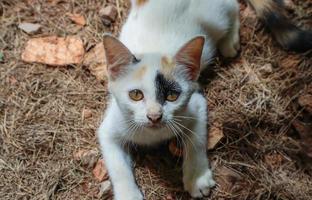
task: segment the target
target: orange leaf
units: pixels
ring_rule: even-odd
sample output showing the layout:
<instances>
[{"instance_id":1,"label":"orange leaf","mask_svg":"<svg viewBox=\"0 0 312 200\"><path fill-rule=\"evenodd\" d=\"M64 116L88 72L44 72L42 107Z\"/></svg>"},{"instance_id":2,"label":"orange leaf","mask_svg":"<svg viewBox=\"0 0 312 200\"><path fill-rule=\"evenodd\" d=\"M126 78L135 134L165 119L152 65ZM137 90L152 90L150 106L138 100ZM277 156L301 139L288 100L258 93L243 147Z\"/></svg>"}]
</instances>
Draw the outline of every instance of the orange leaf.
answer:
<instances>
[{"instance_id":1,"label":"orange leaf","mask_svg":"<svg viewBox=\"0 0 312 200\"><path fill-rule=\"evenodd\" d=\"M208 136L208 150L214 149L215 147L224 136L222 126L218 123L213 123L213 124L209 131Z\"/></svg>"},{"instance_id":2,"label":"orange leaf","mask_svg":"<svg viewBox=\"0 0 312 200\"><path fill-rule=\"evenodd\" d=\"M105 79L107 76L107 67L105 54L103 42L99 43L93 48L88 52L86 54L84 58L83 64L86 66L87 66L91 73L92 74L99 80L105 80Z\"/></svg>"},{"instance_id":3,"label":"orange leaf","mask_svg":"<svg viewBox=\"0 0 312 200\"><path fill-rule=\"evenodd\" d=\"M36 62L45 64L52 65L62 66L72 64L77 64L81 62L84 55L84 49L82 40L78 37L74 36L69 36L64 38L60 37L52 36L48 36L50 37L34 38L29 40L26 45L21 57L23 61L28 62Z\"/></svg>"},{"instance_id":4,"label":"orange leaf","mask_svg":"<svg viewBox=\"0 0 312 200\"><path fill-rule=\"evenodd\" d=\"M79 14L77 14L67 13L68 16L72 21L78 25L83 26L86 24L86 20L85 20L84 16L83 16Z\"/></svg>"},{"instance_id":5,"label":"orange leaf","mask_svg":"<svg viewBox=\"0 0 312 200\"><path fill-rule=\"evenodd\" d=\"M96 165L93 170L93 174L96 180L99 180L97 181L101 182L108 179L108 173L103 159L100 159L96 164Z\"/></svg>"}]
</instances>

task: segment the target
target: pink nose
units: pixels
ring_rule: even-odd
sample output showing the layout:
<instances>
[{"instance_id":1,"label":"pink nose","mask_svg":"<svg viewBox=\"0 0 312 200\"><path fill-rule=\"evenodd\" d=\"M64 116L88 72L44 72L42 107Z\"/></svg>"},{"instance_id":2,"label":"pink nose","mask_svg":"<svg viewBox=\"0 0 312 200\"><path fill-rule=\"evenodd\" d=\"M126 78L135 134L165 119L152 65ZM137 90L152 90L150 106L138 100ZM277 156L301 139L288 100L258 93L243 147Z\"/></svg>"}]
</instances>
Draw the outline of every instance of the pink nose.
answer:
<instances>
[{"instance_id":1,"label":"pink nose","mask_svg":"<svg viewBox=\"0 0 312 200\"><path fill-rule=\"evenodd\" d=\"M156 123L160 122L162 118L162 114L148 114L147 117L152 123Z\"/></svg>"}]
</instances>

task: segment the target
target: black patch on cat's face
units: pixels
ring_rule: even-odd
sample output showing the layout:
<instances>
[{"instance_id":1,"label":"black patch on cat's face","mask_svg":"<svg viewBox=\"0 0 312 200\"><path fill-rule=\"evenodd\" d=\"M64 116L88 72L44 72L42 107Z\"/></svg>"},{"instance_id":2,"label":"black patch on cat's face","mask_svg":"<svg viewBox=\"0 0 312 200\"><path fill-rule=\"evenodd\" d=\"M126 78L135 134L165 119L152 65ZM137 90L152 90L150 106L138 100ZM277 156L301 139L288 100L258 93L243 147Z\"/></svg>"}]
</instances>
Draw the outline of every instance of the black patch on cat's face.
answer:
<instances>
[{"instance_id":1,"label":"black patch on cat's face","mask_svg":"<svg viewBox=\"0 0 312 200\"><path fill-rule=\"evenodd\" d=\"M160 73L157 73L155 80L156 90L156 98L158 102L162 105L166 103L166 98L170 91L171 92L180 94L182 91L181 87L176 81L172 80L166 79L164 75Z\"/></svg>"}]
</instances>

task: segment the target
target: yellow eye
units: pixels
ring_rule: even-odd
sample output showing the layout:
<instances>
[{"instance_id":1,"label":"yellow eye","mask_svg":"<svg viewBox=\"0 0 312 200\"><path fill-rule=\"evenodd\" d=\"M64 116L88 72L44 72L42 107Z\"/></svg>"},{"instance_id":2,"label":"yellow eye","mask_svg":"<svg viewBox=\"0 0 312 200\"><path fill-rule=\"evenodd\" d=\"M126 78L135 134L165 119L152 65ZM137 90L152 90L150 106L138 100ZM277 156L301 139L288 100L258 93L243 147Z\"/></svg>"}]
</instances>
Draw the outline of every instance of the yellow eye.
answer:
<instances>
[{"instance_id":1,"label":"yellow eye","mask_svg":"<svg viewBox=\"0 0 312 200\"><path fill-rule=\"evenodd\" d=\"M129 97L133 100L135 101L139 101L143 99L144 97L143 92L141 90L135 89L136 90L131 90L129 93Z\"/></svg>"},{"instance_id":2,"label":"yellow eye","mask_svg":"<svg viewBox=\"0 0 312 200\"><path fill-rule=\"evenodd\" d=\"M172 102L177 100L179 96L179 94L178 93L174 93L172 92L168 94L166 98L166 100Z\"/></svg>"}]
</instances>

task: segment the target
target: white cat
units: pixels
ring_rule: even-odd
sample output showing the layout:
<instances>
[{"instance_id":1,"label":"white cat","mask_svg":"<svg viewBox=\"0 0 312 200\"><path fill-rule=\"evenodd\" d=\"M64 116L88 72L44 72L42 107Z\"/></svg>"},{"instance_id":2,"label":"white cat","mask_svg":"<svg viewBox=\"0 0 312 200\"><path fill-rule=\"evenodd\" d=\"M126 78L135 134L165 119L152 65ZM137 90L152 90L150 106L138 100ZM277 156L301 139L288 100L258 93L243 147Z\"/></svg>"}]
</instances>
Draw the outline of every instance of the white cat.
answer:
<instances>
[{"instance_id":1,"label":"white cat","mask_svg":"<svg viewBox=\"0 0 312 200\"><path fill-rule=\"evenodd\" d=\"M103 38L108 66L109 89L111 98L102 123L98 131L99 139L103 154L113 186L115 200L141 200L143 196L136 183L132 170L130 156L124 147L124 143L135 143L141 145L153 145L174 137L183 138L184 144L183 179L184 187L192 197L202 197L209 194L210 188L215 185L206 154L207 130L207 103L205 97L198 92L199 87L197 81L200 73L210 61L217 49L226 57L235 57L239 48L239 7L236 0L132 0L132 7L128 18L120 33L120 41L113 37L107 35ZM263 4L260 0L250 0L258 13L263 11L259 8L267 10L271 7ZM271 1L261 1L266 3Z\"/></svg>"}]
</instances>

